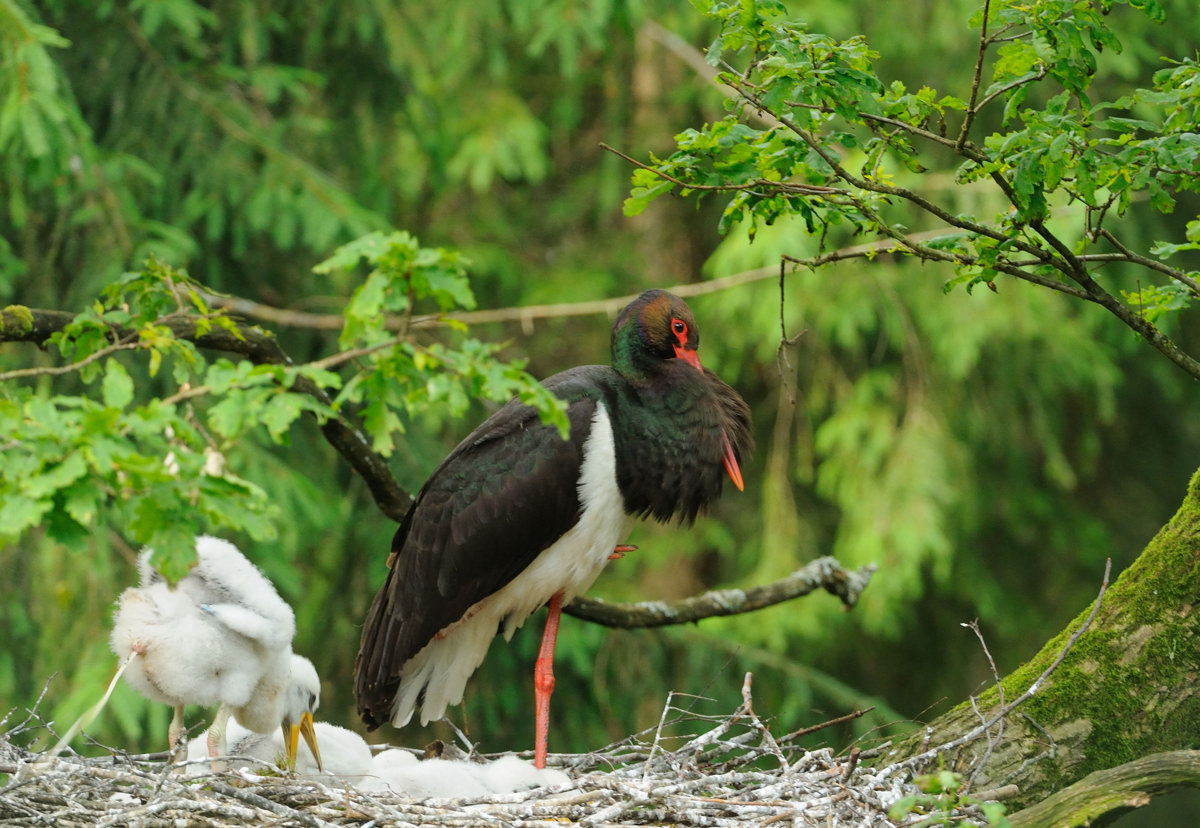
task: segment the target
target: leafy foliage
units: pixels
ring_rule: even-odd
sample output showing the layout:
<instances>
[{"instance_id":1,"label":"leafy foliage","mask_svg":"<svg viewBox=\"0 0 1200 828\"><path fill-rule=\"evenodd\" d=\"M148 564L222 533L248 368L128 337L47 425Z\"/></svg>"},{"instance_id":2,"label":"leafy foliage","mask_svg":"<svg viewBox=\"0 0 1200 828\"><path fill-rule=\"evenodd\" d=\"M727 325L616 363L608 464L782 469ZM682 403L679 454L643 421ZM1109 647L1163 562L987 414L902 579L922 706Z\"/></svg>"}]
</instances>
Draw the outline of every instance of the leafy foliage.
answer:
<instances>
[{"instance_id":1,"label":"leafy foliage","mask_svg":"<svg viewBox=\"0 0 1200 828\"><path fill-rule=\"evenodd\" d=\"M974 823L954 817L954 811L968 804L975 804L970 796L965 795L962 774L943 770L917 777L915 782L921 793L903 797L896 802L889 811L889 817L895 820L902 820L916 826L956 826L963 828ZM993 828L1010 828L1012 823L1005 815L1005 806L997 802L987 802L980 806L987 825Z\"/></svg>"},{"instance_id":2,"label":"leafy foliage","mask_svg":"<svg viewBox=\"0 0 1200 828\"><path fill-rule=\"evenodd\" d=\"M46 525L53 540L75 546L98 526L124 527L132 539L155 549L155 561L169 577L180 578L194 561L193 538L202 527L243 532L258 540L272 539L279 513L263 489L232 473L224 458L231 447L261 431L275 444L286 442L295 420L308 411L323 422L351 404L359 409L376 449L386 455L394 449L393 434L403 428L400 411L410 415L443 405L460 414L473 397L502 401L518 395L566 432L564 406L517 365L495 359L496 347L468 338L460 348L418 344L387 334L384 310L411 314L412 303L431 296L444 309L473 303L462 262L454 253L420 248L411 236L371 234L338 250L319 270L349 269L364 255L375 267L347 306L343 345L360 345L368 363L345 380L329 367L349 361L345 354L298 366L221 358L210 361L195 344L216 328L241 341L244 332L223 312L212 310L198 286L183 273L153 261L107 286L98 300L49 340L85 384L100 383L90 395L52 395L19 385L2 386L0 423L9 440L0 489L3 540L13 542L34 525ZM135 406L135 382L125 364L110 357L122 351L144 351L149 379L169 364L174 392ZM7 380L42 373L34 369L0 376ZM324 402L326 390L339 396Z\"/></svg>"},{"instance_id":3,"label":"leafy foliage","mask_svg":"<svg viewBox=\"0 0 1200 828\"><path fill-rule=\"evenodd\" d=\"M891 251L953 264L958 276L948 284L972 286L1008 275L1098 302L1125 320L1140 318L1143 337L1156 340L1151 318L1186 307L1198 295L1197 273L1150 265L1147 275L1176 280L1162 293L1141 293L1136 309L1120 305L1086 272L1093 261L1124 261L1145 266L1107 227L1141 197L1159 212L1171 212L1180 194L1200 190L1200 136L1196 132L1196 61L1188 57L1154 75L1154 89L1139 89L1112 102L1090 103L1086 96L1103 49L1119 50L1121 43L1104 16L1116 3L1088 4L1048 1L988 4L974 81L969 96L942 95L926 85L913 94L899 79L885 84L873 67L878 55L859 37L838 40L792 22L783 3L710 4L702 8L722 28L707 57L727 69L718 78L735 91L734 112L713 124L678 134L676 152L635 173L625 211L633 216L667 192L733 191L722 218L723 231L744 223L752 232L785 216L801 216L809 232L825 238L840 229L892 240ZM951 150L963 159L956 176L961 184L990 180L1004 197L1005 209L987 218L955 212L911 186L896 186L897 167L922 174L921 146ZM934 246L911 234L891 207L902 202L953 231ZM972 139L977 117L990 104L1001 108L1007 130ZM1077 225L1064 239L1046 229L1053 206ZM1049 82L1062 88L1036 105L1026 105L1031 90ZM990 85L979 87L988 46L997 46ZM1200 362L1172 354L1178 365L1200 377ZM1134 4L1158 21L1164 12L1156 3ZM751 127L740 119L753 114L768 121L766 128ZM948 135L948 115L959 113L957 136ZM1161 241L1156 249L1163 253L1180 249ZM725 60L743 62L737 70Z\"/></svg>"},{"instance_id":4,"label":"leafy foliage","mask_svg":"<svg viewBox=\"0 0 1200 828\"><path fill-rule=\"evenodd\" d=\"M359 623L381 578L393 525L304 413L360 415L409 492L489 409L479 392L511 393L524 379L605 358L608 325L599 315L453 330L433 292L411 297L402 265L422 248L393 225L420 237L448 300L467 308L457 269L470 258L470 295L484 308L595 299L714 276L776 275L780 254L812 260L875 224L797 185L848 189L893 229L948 257L964 250L981 260L954 273L914 257L887 256L787 274L785 298L769 281L690 300L705 333L704 360L752 402L761 452L747 468L747 493L725 499L690 532L645 525L635 531L639 552L611 566L596 591L614 599L668 598L780 576L819 552L885 567L856 613L819 597L752 618L711 620L690 630L622 633L564 623L560 661L555 748L588 748L657 722L667 690L687 690L736 706L743 671L753 669L758 708L800 725L875 703L855 734L922 713L933 700L960 697L989 675L973 639L944 633L978 614L998 659L1021 659L1092 593L1096 560L1138 549L1176 501L1200 442L1195 425L1174 413L1200 404L1181 377L1138 358L1131 338L1061 294L1028 290L940 290L987 284L984 269L1024 259L1015 244L905 211L903 197L838 184L832 163L793 133L763 126L752 106L725 120L724 95L678 58L691 42L744 69L756 56L723 44L745 20L766 50L783 24L796 45L754 70L837 112L791 107L831 158L867 182L918 191L959 217L1038 241L982 166L913 131L915 125L953 143L968 105L981 18L976 0L924 4L804 3L805 26L748 2L710 18L674 3L512 1L503 4L255 2L0 3L0 96L13 118L0 158L0 299L6 324L19 324L21 306L89 309L107 284L134 270L128 298L104 298L101 313L130 312L149 339L68 374L4 381L1 404L32 432L30 406L69 396L88 401L53 414L74 421L95 410L120 430L79 432L125 445L137 490L110 475L89 524L66 510L62 490L30 498L66 520L38 523L0 548L12 600L0 603L0 708L31 701L57 670L46 699L59 722L86 708L112 671L104 633L112 599L132 580L136 544L121 493L178 505L190 486L235 474L246 485L222 490L220 514L187 513L190 529L225 527L298 610L298 643L326 676L322 717L353 726L349 684ZM1196 118L1186 62L1162 63L1194 49L1187 25L1160 26L1123 3L1089 21L1118 31L1124 49L1056 46L1074 24L1051 4L1037 3L1039 32L992 44L981 80L970 143L988 158L987 138L1026 130L1092 52L1097 71L1062 110L1071 142L1055 149L1017 140L1032 206L1040 186L1052 229L1081 254L1119 252L1081 232L1078 171L1103 178L1183 137ZM265 321L296 366L250 364L198 347L159 317L177 306L141 267L150 254L214 288L296 315L335 308L345 324L313 329ZM527 744L536 623L510 645L493 649L458 718L490 749ZM1192 192L1167 188L1176 212L1149 209L1150 183L1116 177L1109 184L1125 192L1100 222L1127 244L1186 274L1195 268ZM635 221L620 218L629 169L595 142L669 158L682 126L708 123L690 134L696 163L676 167L687 183L752 188L714 192L700 204L646 197ZM1100 260L1087 266L1125 305L1191 346L1192 292L1165 272ZM165 739L164 713L120 688L96 735L112 744L149 748ZM68 356L3 346L0 371L63 364L112 343L95 327ZM48 433L28 444L35 476L57 474L71 447ZM184 308L222 334L224 314L183 292ZM990 32L1034 7L992 3ZM366 233L372 236L320 273L311 266ZM141 408L174 425L174 435L142 425ZM639 186L679 192L681 187L639 171ZM452 738L444 726L384 738ZM1161 131L1099 124L1112 117L1146 121ZM327 403L295 391L308 380L328 390ZM183 384L213 390L164 406ZM1173 25L1193 10L1175 0L1164 4ZM148 532L179 518L178 511L145 518ZM741 205L713 238L728 196ZM1063 176L1056 191L1036 181L1040 170ZM1059 270L1028 269L1070 287ZM805 334L781 352L778 333ZM16 456L0 431L0 455Z\"/></svg>"}]
</instances>

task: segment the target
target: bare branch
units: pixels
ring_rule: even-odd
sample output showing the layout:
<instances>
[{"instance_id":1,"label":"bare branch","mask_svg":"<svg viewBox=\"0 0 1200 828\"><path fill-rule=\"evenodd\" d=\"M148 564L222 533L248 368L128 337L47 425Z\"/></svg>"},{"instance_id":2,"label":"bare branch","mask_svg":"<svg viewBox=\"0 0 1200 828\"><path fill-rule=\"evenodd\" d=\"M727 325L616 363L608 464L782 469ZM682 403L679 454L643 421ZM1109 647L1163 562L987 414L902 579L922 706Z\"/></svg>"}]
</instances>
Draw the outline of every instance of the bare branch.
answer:
<instances>
[{"instance_id":1,"label":"bare branch","mask_svg":"<svg viewBox=\"0 0 1200 828\"><path fill-rule=\"evenodd\" d=\"M712 591L674 602L644 602L620 604L579 596L563 609L567 614L605 626L625 629L662 626L695 622L705 618L739 614L760 609L805 595L822 588L839 598L847 608L853 607L875 570L873 565L856 570L846 570L836 559L827 556L815 560L788 576L775 582L746 589L728 589Z\"/></svg>"}]
</instances>

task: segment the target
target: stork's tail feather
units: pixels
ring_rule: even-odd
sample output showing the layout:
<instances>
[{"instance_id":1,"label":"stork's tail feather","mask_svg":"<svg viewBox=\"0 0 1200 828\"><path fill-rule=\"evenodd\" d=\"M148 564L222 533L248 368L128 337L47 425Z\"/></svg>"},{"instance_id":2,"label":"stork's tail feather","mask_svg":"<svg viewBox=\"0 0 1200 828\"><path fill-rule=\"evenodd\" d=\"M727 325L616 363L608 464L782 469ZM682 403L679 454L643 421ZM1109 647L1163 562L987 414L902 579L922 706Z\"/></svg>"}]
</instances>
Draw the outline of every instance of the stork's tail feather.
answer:
<instances>
[{"instance_id":1,"label":"stork's tail feather","mask_svg":"<svg viewBox=\"0 0 1200 828\"><path fill-rule=\"evenodd\" d=\"M387 579L375 596L363 627L355 663L355 690L358 712L368 730L374 730L389 720L392 704L399 685L399 677L388 675L389 650L387 630L395 625L388 607L392 574L390 570Z\"/></svg>"}]
</instances>

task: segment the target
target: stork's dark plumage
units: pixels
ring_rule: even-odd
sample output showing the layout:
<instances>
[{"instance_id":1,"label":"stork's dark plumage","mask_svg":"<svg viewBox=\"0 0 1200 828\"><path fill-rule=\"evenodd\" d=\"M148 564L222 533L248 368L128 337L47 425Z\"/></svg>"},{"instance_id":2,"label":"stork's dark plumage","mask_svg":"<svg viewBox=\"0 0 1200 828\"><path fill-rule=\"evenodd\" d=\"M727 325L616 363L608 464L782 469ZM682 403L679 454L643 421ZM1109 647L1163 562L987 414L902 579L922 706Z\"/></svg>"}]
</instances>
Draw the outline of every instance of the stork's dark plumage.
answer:
<instances>
[{"instance_id":1,"label":"stork's dark plumage","mask_svg":"<svg viewBox=\"0 0 1200 828\"><path fill-rule=\"evenodd\" d=\"M482 660L494 635L510 636L538 608L549 603L550 612L535 675L538 720L536 764L543 766L552 674L550 667L560 608L591 585L629 529L632 516L689 523L719 495L726 474L742 489L740 463L750 449L749 410L737 392L699 364L699 333L687 304L667 292L651 289L622 310L612 329L612 366L581 366L552 376L543 383L567 404L571 435L565 441L529 407L512 400L460 443L430 477L394 536L387 580L376 596L364 626L356 667L356 691L360 715L371 729L389 720L402 727L420 707L422 724L443 716L448 705L460 703L466 682Z\"/></svg>"}]
</instances>

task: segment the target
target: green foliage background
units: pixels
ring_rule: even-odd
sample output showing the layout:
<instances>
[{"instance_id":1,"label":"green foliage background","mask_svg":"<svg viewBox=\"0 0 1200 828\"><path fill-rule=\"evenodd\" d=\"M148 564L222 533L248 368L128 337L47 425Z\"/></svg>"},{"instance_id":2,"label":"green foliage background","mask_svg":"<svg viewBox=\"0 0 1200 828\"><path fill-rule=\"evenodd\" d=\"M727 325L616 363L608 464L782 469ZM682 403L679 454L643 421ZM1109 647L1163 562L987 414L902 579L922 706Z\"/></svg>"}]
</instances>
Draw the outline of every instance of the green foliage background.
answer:
<instances>
[{"instance_id":1,"label":"green foliage background","mask_svg":"<svg viewBox=\"0 0 1200 828\"><path fill-rule=\"evenodd\" d=\"M778 254L811 255L817 244L798 218L717 235L723 203L659 199L636 218L622 216L631 168L598 148L600 140L640 157L670 152L676 132L721 118L725 98L653 33L660 24L693 44L709 44L716 30L691 8L658 0L510 0L504 3L256 2L0 0L0 302L82 311L108 282L153 255L208 286L277 307L324 312L362 301L357 253L314 272L339 244L395 226L466 259L475 304L496 307L600 298L778 265ZM757 706L791 729L870 703L879 707L857 731L927 715L991 680L974 636L958 623L979 616L1002 673L1029 655L1093 594L1106 555L1124 565L1174 509L1200 454L1197 387L1098 309L1022 284L943 295L950 271L881 259L789 275L782 321L798 343L780 352L780 293L772 279L693 300L708 365L741 390L755 412L759 452L746 469L747 492L729 495L692 530L642 525L631 540L641 548L609 568L594 593L617 599L668 598L780 577L820 553L882 567L858 609L846 615L828 595L684 629L618 632L567 621L561 635L553 749L585 749L655 723L669 689L705 696L696 709L721 713L735 706L744 670L754 670ZM263 532L234 538L297 608L297 650L311 656L324 677L323 718L353 724L350 678L359 625L382 573L393 527L308 418L281 434L247 429L226 445L227 465L275 507ZM115 518L67 544L35 529L0 547L0 710L32 703L51 674L45 707L62 724L96 698L115 663L105 644L114 599L134 578L137 533ZM816 31L867 38L883 76L964 96L978 43L974 2L929 0L900 4L814 0L790 8ZM456 717L489 750L529 746L536 623L509 646L495 646ZM595 315L471 329L536 376L607 358L608 320ZM404 428L390 465L410 492L492 404L436 399L391 413ZM1126 48L1100 65L1093 88L1109 100L1148 82L1162 55L1189 56L1187 25L1163 25L1121 6L1111 22ZM105 744L152 750L164 741L168 714L122 688L92 732ZM358 343L329 332L280 327L279 342L300 361ZM1187 210L1130 213L1127 239L1182 238ZM955 184L949 159L923 158L964 212L995 209L977 189ZM95 391L70 377L0 390L5 400ZM167 378L123 359L137 400L168 392ZM0 370L57 360L26 347L5 346ZM1164 321L1182 344L1200 347L1193 310ZM384 736L414 743L449 731L439 725ZM422 347L455 347L454 332L418 333ZM1191 20L1188 2L1164 3L1168 20ZM188 532L218 530L221 516L198 516ZM127 383L118 375L102 387L120 401ZM433 293L418 310L438 309Z\"/></svg>"}]
</instances>

